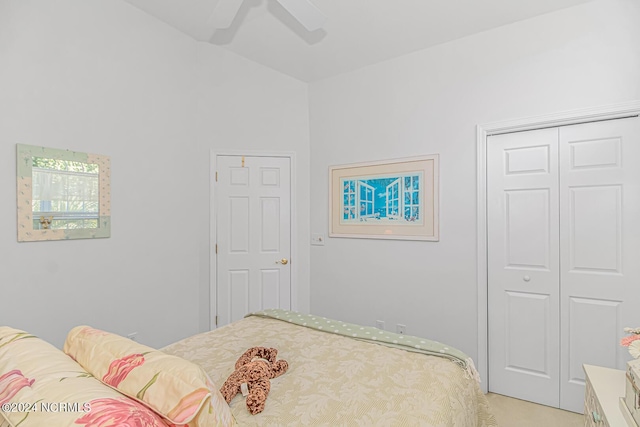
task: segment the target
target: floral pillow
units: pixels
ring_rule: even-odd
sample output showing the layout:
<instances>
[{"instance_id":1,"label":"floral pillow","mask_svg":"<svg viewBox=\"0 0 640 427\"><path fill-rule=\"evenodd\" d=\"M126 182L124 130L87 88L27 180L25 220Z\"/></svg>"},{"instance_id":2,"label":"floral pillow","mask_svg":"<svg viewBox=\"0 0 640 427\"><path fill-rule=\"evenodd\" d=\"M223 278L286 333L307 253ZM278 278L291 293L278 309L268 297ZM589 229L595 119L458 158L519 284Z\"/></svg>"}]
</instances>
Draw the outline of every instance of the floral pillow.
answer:
<instances>
[{"instance_id":1,"label":"floral pillow","mask_svg":"<svg viewBox=\"0 0 640 427\"><path fill-rule=\"evenodd\" d=\"M169 355L126 338L86 326L79 326L69 331L63 350L96 378L124 394L143 403L176 425L187 425L191 427L230 426L235 425L235 421L227 404L218 390L201 367L181 358Z\"/></svg>"},{"instance_id":2,"label":"floral pillow","mask_svg":"<svg viewBox=\"0 0 640 427\"><path fill-rule=\"evenodd\" d=\"M54 346L26 332L8 327L0 327L0 426L40 427L52 426L103 427L118 425L135 425L149 427L167 427L167 421L142 404L125 396L101 383L70 358Z\"/></svg>"}]
</instances>

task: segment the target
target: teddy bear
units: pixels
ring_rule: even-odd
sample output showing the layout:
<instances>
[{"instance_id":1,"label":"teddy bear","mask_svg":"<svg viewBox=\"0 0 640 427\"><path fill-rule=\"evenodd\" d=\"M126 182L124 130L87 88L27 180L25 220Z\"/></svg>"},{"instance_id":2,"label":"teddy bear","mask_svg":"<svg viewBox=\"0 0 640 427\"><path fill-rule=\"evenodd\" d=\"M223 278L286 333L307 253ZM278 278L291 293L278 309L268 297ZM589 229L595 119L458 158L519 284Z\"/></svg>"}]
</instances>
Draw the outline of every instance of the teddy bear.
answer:
<instances>
[{"instance_id":1,"label":"teddy bear","mask_svg":"<svg viewBox=\"0 0 640 427\"><path fill-rule=\"evenodd\" d=\"M240 392L246 397L246 406L250 413L254 415L263 411L270 388L270 380L284 374L288 368L288 363L284 360L276 360L277 354L277 349L273 348L259 347L251 347L240 356L235 365L235 370L227 379L220 390L227 403L230 403L233 398Z\"/></svg>"}]
</instances>

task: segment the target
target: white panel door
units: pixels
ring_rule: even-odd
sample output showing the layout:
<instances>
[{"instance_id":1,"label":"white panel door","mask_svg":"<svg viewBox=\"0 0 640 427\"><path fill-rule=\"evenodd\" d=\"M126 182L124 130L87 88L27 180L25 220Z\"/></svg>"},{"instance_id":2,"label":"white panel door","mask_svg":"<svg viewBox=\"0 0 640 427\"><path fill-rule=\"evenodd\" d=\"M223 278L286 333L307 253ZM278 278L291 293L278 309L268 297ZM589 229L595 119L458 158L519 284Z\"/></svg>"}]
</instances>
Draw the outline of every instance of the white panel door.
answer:
<instances>
[{"instance_id":1,"label":"white panel door","mask_svg":"<svg viewBox=\"0 0 640 427\"><path fill-rule=\"evenodd\" d=\"M291 291L290 254L291 246L290 159L284 157L236 156L216 156L217 181L215 191L216 230L217 242L216 277L218 327L240 319L250 312L271 308L290 309Z\"/></svg>"},{"instance_id":2,"label":"white panel door","mask_svg":"<svg viewBox=\"0 0 640 427\"><path fill-rule=\"evenodd\" d=\"M582 413L585 380L582 364L589 364L621 369L629 358L628 353L619 343L625 326L635 327L640 324L640 118L630 118L563 127L559 129L560 147L560 180L561 326L561 408Z\"/></svg>"},{"instance_id":3,"label":"white panel door","mask_svg":"<svg viewBox=\"0 0 640 427\"><path fill-rule=\"evenodd\" d=\"M546 129L490 137L487 146L487 181L488 237L489 391L543 404L559 407L559 280L558 225L559 221L558 184L558 129Z\"/></svg>"}]
</instances>

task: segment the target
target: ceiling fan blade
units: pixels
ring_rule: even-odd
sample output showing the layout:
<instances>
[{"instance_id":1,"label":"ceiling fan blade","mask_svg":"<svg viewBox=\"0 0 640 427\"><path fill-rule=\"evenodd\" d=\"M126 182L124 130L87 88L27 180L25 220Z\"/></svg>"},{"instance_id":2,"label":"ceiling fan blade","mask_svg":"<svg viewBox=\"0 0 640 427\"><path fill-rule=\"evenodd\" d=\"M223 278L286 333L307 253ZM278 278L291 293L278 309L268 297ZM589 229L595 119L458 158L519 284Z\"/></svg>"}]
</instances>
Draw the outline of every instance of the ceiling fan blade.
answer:
<instances>
[{"instance_id":1,"label":"ceiling fan blade","mask_svg":"<svg viewBox=\"0 0 640 427\"><path fill-rule=\"evenodd\" d=\"M309 31L314 31L322 27L328 18L312 3L308 0L276 0L295 18Z\"/></svg>"},{"instance_id":2,"label":"ceiling fan blade","mask_svg":"<svg viewBox=\"0 0 640 427\"><path fill-rule=\"evenodd\" d=\"M216 29L225 29L230 27L234 20L242 4L243 0L219 0L213 12L208 21L209 25Z\"/></svg>"}]
</instances>

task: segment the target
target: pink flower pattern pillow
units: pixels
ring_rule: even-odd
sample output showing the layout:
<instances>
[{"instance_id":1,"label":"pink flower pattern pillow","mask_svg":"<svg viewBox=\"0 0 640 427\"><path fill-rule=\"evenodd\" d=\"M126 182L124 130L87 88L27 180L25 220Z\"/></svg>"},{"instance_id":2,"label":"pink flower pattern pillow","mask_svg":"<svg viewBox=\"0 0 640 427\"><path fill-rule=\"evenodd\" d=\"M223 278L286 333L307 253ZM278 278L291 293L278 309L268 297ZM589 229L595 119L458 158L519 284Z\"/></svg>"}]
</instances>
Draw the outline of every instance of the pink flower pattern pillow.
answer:
<instances>
[{"instance_id":1,"label":"pink flower pattern pillow","mask_svg":"<svg viewBox=\"0 0 640 427\"><path fill-rule=\"evenodd\" d=\"M194 427L233 426L235 422L228 405L218 390L201 367L176 356L172 356L135 342L129 339L85 326L81 326L70 330L63 350L85 369L105 384L142 403L175 425Z\"/></svg>"},{"instance_id":2,"label":"pink flower pattern pillow","mask_svg":"<svg viewBox=\"0 0 640 427\"><path fill-rule=\"evenodd\" d=\"M15 369L0 375L0 406L11 401L11 400L23 387L30 387L34 383L35 379L29 379L25 377L20 370Z\"/></svg>"},{"instance_id":3,"label":"pink flower pattern pillow","mask_svg":"<svg viewBox=\"0 0 640 427\"><path fill-rule=\"evenodd\" d=\"M166 427L170 424L163 418L142 404L105 385L88 373L77 363L54 346L26 332L7 327L0 327L0 405L10 405L0 410L0 425L18 425L22 427L61 426L96 427ZM38 402L52 402L69 405L66 409L48 412L40 407Z\"/></svg>"},{"instance_id":4,"label":"pink flower pattern pillow","mask_svg":"<svg viewBox=\"0 0 640 427\"><path fill-rule=\"evenodd\" d=\"M134 368L143 364L145 359L143 354L131 354L122 358L114 360L110 365L107 372L102 379L103 382L115 388L117 388L121 381L125 379L126 377Z\"/></svg>"},{"instance_id":5,"label":"pink flower pattern pillow","mask_svg":"<svg viewBox=\"0 0 640 427\"><path fill-rule=\"evenodd\" d=\"M90 403L91 410L74 422L85 427L110 427L114 426L125 427L155 427L161 425L166 425L163 419L157 414L148 408L129 398L124 397L120 398L104 398L92 400Z\"/></svg>"}]
</instances>

